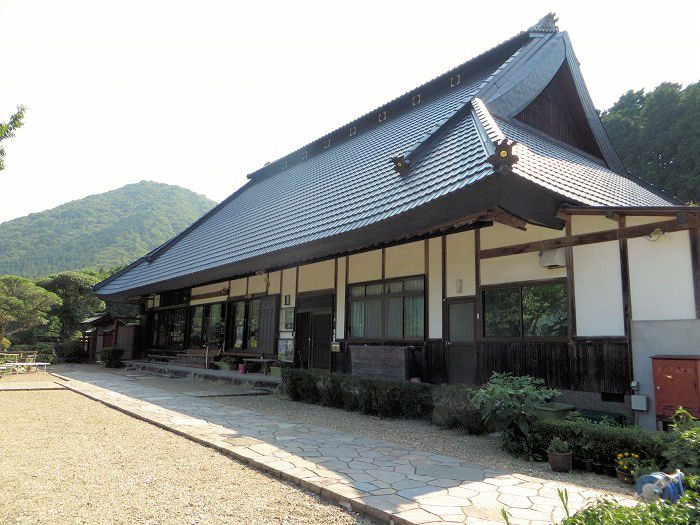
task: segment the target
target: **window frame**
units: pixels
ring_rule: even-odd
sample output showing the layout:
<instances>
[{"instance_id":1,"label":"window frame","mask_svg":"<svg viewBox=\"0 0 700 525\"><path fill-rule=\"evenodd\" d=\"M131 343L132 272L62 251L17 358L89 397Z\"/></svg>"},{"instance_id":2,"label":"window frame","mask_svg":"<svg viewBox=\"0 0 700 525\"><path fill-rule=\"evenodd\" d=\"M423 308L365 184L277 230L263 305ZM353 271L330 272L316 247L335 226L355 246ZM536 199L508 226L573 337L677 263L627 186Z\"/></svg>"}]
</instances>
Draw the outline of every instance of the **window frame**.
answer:
<instances>
[{"instance_id":1,"label":"window frame","mask_svg":"<svg viewBox=\"0 0 700 525\"><path fill-rule=\"evenodd\" d=\"M209 330L211 327L211 307L219 305L222 309L222 315L220 315L219 324L223 322L224 330L224 334L220 344L224 346L227 338L228 308L229 310L228 301L219 301L215 302L193 305L189 306L187 314L187 321L186 348L203 348L207 345L214 344L218 344L212 342L210 337ZM202 308L202 314L199 329L202 341L199 346L193 346L192 341L192 337L194 329L194 323L195 313L197 308ZM207 340L204 339L205 332L207 335Z\"/></svg>"},{"instance_id":2,"label":"window frame","mask_svg":"<svg viewBox=\"0 0 700 525\"><path fill-rule=\"evenodd\" d=\"M485 285L479 286L479 296L480 306L479 311L481 318L479 325L482 340L492 342L568 342L569 323L571 322L570 315L570 299L568 291L568 281L566 277L561 278L533 280ZM566 334L561 336L529 336L525 335L525 325L523 301L523 288L545 285L550 285L553 284L559 284L564 285L565 301L567 320L567 327ZM503 289L506 288L517 288L519 297L520 336L486 336L486 323L487 319L486 310L485 292L496 289Z\"/></svg>"},{"instance_id":3,"label":"window frame","mask_svg":"<svg viewBox=\"0 0 700 525\"><path fill-rule=\"evenodd\" d=\"M226 300L226 319L225 352L260 354L274 354L277 350L276 346L279 339L280 307L280 294L268 294L260 293L246 296L240 296ZM276 316L273 320L276 336L273 342L273 348L269 350L261 350L261 340L263 333L263 301L269 297L276 298ZM258 313L258 323L257 332L258 346L254 348L249 347L251 336L250 332L251 326L251 303L256 300L260 301ZM243 303L243 337L240 348L235 348L236 308L237 303Z\"/></svg>"},{"instance_id":4,"label":"window frame","mask_svg":"<svg viewBox=\"0 0 700 525\"><path fill-rule=\"evenodd\" d=\"M412 342L425 341L427 332L427 310L428 306L427 289L427 280L424 274L414 275L384 279L351 283L346 284L345 318L347 330L346 340L350 342L392 342L401 341ZM369 299L380 299L382 316L381 323L381 336L356 336L352 334L352 303L364 302ZM405 301L406 297L421 297L423 301L423 333L421 337L406 337ZM404 282L418 279L422 280L422 290L408 293L404 290L400 292L371 295L366 295L366 290L363 296L352 296L350 292L351 288L355 287L373 285L382 285L386 291L386 284L397 282ZM387 300L392 298L401 298L401 337L395 337L387 336L387 325L385 321L388 314L389 304Z\"/></svg>"}]
</instances>

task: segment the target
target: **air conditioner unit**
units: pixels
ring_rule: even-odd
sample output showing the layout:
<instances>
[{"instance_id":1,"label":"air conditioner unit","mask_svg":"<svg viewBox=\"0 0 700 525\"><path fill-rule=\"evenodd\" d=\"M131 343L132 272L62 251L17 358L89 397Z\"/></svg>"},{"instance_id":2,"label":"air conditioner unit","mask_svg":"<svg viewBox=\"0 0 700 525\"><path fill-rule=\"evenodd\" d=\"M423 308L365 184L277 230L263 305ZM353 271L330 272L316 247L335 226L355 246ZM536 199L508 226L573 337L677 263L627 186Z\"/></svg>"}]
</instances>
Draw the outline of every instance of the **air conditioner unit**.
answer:
<instances>
[{"instance_id":1,"label":"air conditioner unit","mask_svg":"<svg viewBox=\"0 0 700 525\"><path fill-rule=\"evenodd\" d=\"M566 266L566 255L565 248L557 248L553 249L539 251L540 261L540 267L551 269L558 268L562 268Z\"/></svg>"}]
</instances>

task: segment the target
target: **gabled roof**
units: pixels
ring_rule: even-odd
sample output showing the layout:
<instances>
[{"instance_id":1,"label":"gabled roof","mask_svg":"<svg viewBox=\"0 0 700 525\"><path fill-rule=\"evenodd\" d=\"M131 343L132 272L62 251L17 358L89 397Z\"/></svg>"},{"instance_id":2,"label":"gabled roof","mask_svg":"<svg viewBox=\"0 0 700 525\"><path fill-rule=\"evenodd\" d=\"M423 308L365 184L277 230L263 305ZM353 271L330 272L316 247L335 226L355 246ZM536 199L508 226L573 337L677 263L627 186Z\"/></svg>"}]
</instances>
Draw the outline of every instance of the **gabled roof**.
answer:
<instances>
[{"instance_id":1,"label":"gabled roof","mask_svg":"<svg viewBox=\"0 0 700 525\"><path fill-rule=\"evenodd\" d=\"M249 182L179 235L95 287L97 295L118 298L195 285L354 250L384 242L431 232L477 210L502 207L533 223L544 224L556 204L611 206L668 206L676 203L653 188L625 175L582 84L576 88L601 159L545 135L512 118L538 96L566 61L575 82L580 73L566 36L557 32L553 15L549 15L533 27L480 56L249 175ZM495 143L506 139L518 141L513 151L519 159L508 173L497 172L489 161ZM516 187L550 200L546 212L533 212L530 205L519 206Z\"/></svg>"}]
</instances>

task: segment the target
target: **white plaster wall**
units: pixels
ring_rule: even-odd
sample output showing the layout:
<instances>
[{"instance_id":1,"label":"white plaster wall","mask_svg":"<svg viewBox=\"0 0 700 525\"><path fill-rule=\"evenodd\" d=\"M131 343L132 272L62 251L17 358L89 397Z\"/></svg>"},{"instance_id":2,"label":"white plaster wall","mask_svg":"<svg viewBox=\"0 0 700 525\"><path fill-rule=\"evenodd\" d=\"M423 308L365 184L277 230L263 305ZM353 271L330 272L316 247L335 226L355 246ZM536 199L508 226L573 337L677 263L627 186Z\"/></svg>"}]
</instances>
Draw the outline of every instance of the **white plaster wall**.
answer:
<instances>
[{"instance_id":1,"label":"white plaster wall","mask_svg":"<svg viewBox=\"0 0 700 525\"><path fill-rule=\"evenodd\" d=\"M197 287L191 289L191 297L202 294L217 292L219 292L229 287L229 281ZM226 294L202 299L194 299L190 300L190 305L197 305L220 302L225 301L227 297Z\"/></svg>"},{"instance_id":2,"label":"white plaster wall","mask_svg":"<svg viewBox=\"0 0 700 525\"><path fill-rule=\"evenodd\" d=\"M467 296L472 296L476 294L475 251L475 235L473 231L468 231L446 236L446 297ZM462 279L462 292L457 292L456 283L458 279Z\"/></svg>"},{"instance_id":3,"label":"white plaster wall","mask_svg":"<svg viewBox=\"0 0 700 525\"><path fill-rule=\"evenodd\" d=\"M566 268L560 268L552 269L542 268L539 264L539 252L531 252L529 253L483 259L480 266L481 272L481 284L485 285L489 285L523 281L551 279L556 278L566 277Z\"/></svg>"},{"instance_id":4,"label":"white plaster wall","mask_svg":"<svg viewBox=\"0 0 700 525\"><path fill-rule=\"evenodd\" d=\"M618 240L604 243L573 247L574 269L574 281L577 336L624 336L624 314L619 245Z\"/></svg>"},{"instance_id":5,"label":"white plaster wall","mask_svg":"<svg viewBox=\"0 0 700 525\"><path fill-rule=\"evenodd\" d=\"M414 242L390 247L385 250L385 277L390 278L417 275L425 273L424 262L424 246L423 242Z\"/></svg>"},{"instance_id":6,"label":"white plaster wall","mask_svg":"<svg viewBox=\"0 0 700 525\"><path fill-rule=\"evenodd\" d=\"M565 235L564 230L557 230L531 225L527 225L527 230L524 231L498 223L494 223L492 227L485 227L480 230L480 239L481 249L487 249L518 244L562 237Z\"/></svg>"},{"instance_id":7,"label":"white plaster wall","mask_svg":"<svg viewBox=\"0 0 700 525\"><path fill-rule=\"evenodd\" d=\"M267 274L260 275L253 275L248 277L248 294L261 293L266 292L267 288Z\"/></svg>"},{"instance_id":8,"label":"white plaster wall","mask_svg":"<svg viewBox=\"0 0 700 525\"><path fill-rule=\"evenodd\" d=\"M298 280L299 278L298 291L301 292L331 289L334 287L334 282L335 264L334 260L328 260L311 264L300 266Z\"/></svg>"},{"instance_id":9,"label":"white plaster wall","mask_svg":"<svg viewBox=\"0 0 700 525\"><path fill-rule=\"evenodd\" d=\"M439 237L429 239L428 290L428 337L432 339L442 338L442 239Z\"/></svg>"},{"instance_id":10,"label":"white plaster wall","mask_svg":"<svg viewBox=\"0 0 700 525\"><path fill-rule=\"evenodd\" d=\"M247 291L247 281L246 277L241 279L235 279L230 282L229 295L231 297L238 297L246 295Z\"/></svg>"},{"instance_id":11,"label":"white plaster wall","mask_svg":"<svg viewBox=\"0 0 700 525\"><path fill-rule=\"evenodd\" d=\"M282 307L291 307L295 306L296 292L296 268L289 268L283 270L282 282L281 301ZM284 305L284 296L289 295L291 300L290 305Z\"/></svg>"},{"instance_id":12,"label":"white plaster wall","mask_svg":"<svg viewBox=\"0 0 700 525\"><path fill-rule=\"evenodd\" d=\"M268 278L269 282L268 287L268 294L272 295L280 293L280 285L281 271L276 271L268 274Z\"/></svg>"},{"instance_id":13,"label":"white plaster wall","mask_svg":"<svg viewBox=\"0 0 700 525\"><path fill-rule=\"evenodd\" d=\"M572 234L576 235L610 230L618 228L618 223L601 215L573 215L571 218L572 230Z\"/></svg>"},{"instance_id":14,"label":"white plaster wall","mask_svg":"<svg viewBox=\"0 0 700 525\"><path fill-rule=\"evenodd\" d=\"M373 250L373 251L356 254L350 256L349 265L349 275L348 281L352 283L379 280L382 278L382 250Z\"/></svg>"},{"instance_id":15,"label":"white plaster wall","mask_svg":"<svg viewBox=\"0 0 700 525\"><path fill-rule=\"evenodd\" d=\"M657 222L669 221L674 218L671 216L627 216L625 221L626 226L634 226L652 223Z\"/></svg>"},{"instance_id":16,"label":"white plaster wall","mask_svg":"<svg viewBox=\"0 0 700 525\"><path fill-rule=\"evenodd\" d=\"M338 257L337 275L336 296L336 339L345 339L345 323L346 283L346 257Z\"/></svg>"},{"instance_id":17,"label":"white plaster wall","mask_svg":"<svg viewBox=\"0 0 700 525\"><path fill-rule=\"evenodd\" d=\"M630 286L633 320L662 320L691 319L695 318L695 306L689 235L687 230L664 234L654 243L644 238L628 239L628 251L630 271Z\"/></svg>"}]
</instances>

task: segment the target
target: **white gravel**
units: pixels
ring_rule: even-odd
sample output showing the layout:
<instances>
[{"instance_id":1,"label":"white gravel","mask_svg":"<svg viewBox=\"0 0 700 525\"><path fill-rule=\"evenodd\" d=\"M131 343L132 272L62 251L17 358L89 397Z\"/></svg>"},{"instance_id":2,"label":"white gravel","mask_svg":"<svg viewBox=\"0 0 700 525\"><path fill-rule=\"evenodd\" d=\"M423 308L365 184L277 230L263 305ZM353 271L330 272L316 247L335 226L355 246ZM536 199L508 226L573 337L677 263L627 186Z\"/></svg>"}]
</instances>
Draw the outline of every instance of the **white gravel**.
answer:
<instances>
[{"instance_id":1,"label":"white gravel","mask_svg":"<svg viewBox=\"0 0 700 525\"><path fill-rule=\"evenodd\" d=\"M0 524L284 524L321 523L371 525L372 520L321 500L313 494L245 466L212 450L68 391L0 392ZM47 376L36 374L35 381L47 380Z\"/></svg>"}]
</instances>

